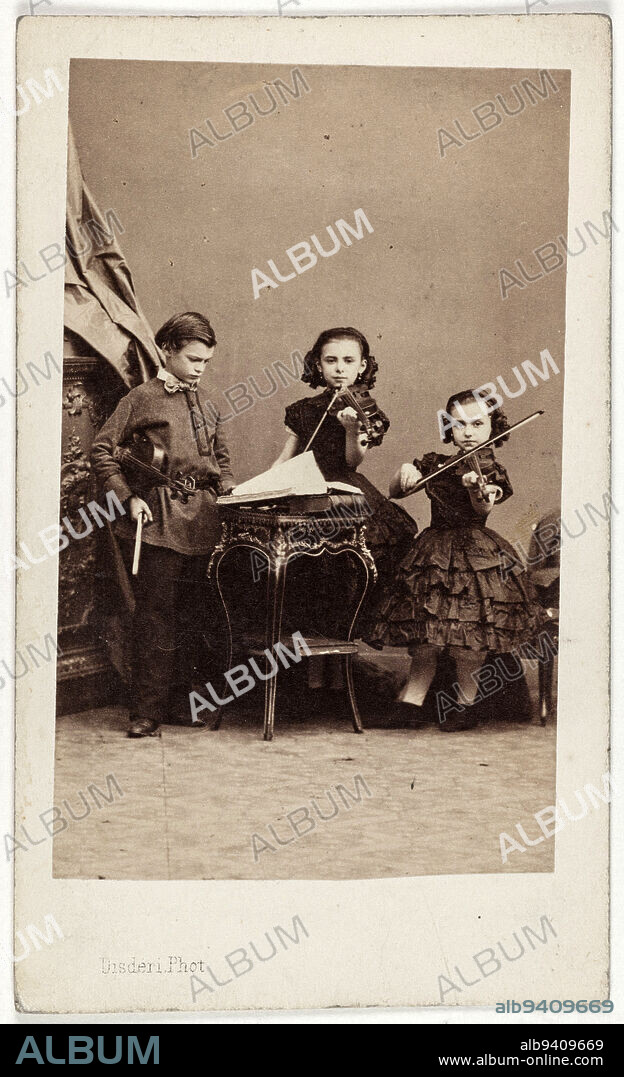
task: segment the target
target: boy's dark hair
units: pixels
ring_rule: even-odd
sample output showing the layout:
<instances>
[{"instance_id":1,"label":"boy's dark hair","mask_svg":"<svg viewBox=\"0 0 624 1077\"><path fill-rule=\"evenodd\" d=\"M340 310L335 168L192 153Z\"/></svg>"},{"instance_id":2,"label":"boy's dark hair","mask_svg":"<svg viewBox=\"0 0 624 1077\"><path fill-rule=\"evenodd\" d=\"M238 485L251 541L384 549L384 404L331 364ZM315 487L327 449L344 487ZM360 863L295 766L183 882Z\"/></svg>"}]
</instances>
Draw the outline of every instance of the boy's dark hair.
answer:
<instances>
[{"instance_id":1,"label":"boy's dark hair","mask_svg":"<svg viewBox=\"0 0 624 1077\"><path fill-rule=\"evenodd\" d=\"M509 423L506 416L498 405L491 409L486 406L484 399L480 397L477 390L463 390L452 395L446 403L445 414L451 418L450 413L452 408L456 405L478 402L484 405L491 419L491 437L496 436L509 429ZM445 423L444 430L441 434L442 443L448 444L452 442L452 428L448 428ZM498 445L508 440L508 436L499 439Z\"/></svg>"},{"instance_id":2,"label":"boy's dark hair","mask_svg":"<svg viewBox=\"0 0 624 1077\"><path fill-rule=\"evenodd\" d=\"M211 348L216 345L216 336L208 319L201 314L194 312L187 312L174 315L163 324L156 334L155 341L160 349L177 351L192 341L198 340Z\"/></svg>"},{"instance_id":3,"label":"boy's dark hair","mask_svg":"<svg viewBox=\"0 0 624 1077\"><path fill-rule=\"evenodd\" d=\"M361 332L352 327L338 327L324 331L320 334L311 350L306 355L301 380L313 388L317 388L325 383L317 364L320 359L323 347L332 340L343 339L353 339L359 344L362 356L366 361L366 366L357 379L357 384L367 389L372 388L375 384L378 365L375 357L371 355L367 339Z\"/></svg>"}]
</instances>

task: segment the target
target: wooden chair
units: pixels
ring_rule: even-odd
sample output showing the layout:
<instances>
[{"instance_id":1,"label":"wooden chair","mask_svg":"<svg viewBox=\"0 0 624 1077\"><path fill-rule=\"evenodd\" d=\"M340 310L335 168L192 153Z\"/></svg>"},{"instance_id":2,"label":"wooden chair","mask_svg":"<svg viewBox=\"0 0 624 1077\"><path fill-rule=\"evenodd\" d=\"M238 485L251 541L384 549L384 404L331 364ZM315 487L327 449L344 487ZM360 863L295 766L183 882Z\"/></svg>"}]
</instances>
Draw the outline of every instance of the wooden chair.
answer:
<instances>
[{"instance_id":1,"label":"wooden chair","mask_svg":"<svg viewBox=\"0 0 624 1077\"><path fill-rule=\"evenodd\" d=\"M558 646L559 630L559 610L561 523L560 513L550 512L532 527L532 535L529 547L527 569L539 603L544 608L549 619L545 627L556 647ZM540 722L543 727L552 713L554 666L554 657L549 652L547 658L540 662L538 673Z\"/></svg>"}]
</instances>

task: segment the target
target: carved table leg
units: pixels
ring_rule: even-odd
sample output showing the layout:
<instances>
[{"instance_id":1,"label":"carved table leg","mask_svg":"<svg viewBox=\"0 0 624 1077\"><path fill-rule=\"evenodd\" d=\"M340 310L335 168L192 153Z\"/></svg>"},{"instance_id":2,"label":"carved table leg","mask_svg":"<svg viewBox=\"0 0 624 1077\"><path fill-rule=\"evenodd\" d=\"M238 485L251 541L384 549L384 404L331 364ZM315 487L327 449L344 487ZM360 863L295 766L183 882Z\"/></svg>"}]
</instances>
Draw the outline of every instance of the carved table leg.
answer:
<instances>
[{"instance_id":1,"label":"carved table leg","mask_svg":"<svg viewBox=\"0 0 624 1077\"><path fill-rule=\"evenodd\" d=\"M287 561L278 557L273 564L269 565L267 584L267 615L265 640L267 649L273 652L276 643L280 641L281 636L282 614L287 568ZM268 741L273 740L276 695L278 674L277 669L273 676L265 682L264 740Z\"/></svg>"},{"instance_id":2,"label":"carved table leg","mask_svg":"<svg viewBox=\"0 0 624 1077\"><path fill-rule=\"evenodd\" d=\"M348 628L347 640L351 642L358 615L364 602L369 589L371 577L371 562L375 572L371 555L365 556L357 548L351 551L363 567L365 573L364 586L355 605L355 609ZM351 711L354 731L359 734L364 732L355 693L353 677L352 662L353 654L346 654L344 664L346 684Z\"/></svg>"}]
</instances>

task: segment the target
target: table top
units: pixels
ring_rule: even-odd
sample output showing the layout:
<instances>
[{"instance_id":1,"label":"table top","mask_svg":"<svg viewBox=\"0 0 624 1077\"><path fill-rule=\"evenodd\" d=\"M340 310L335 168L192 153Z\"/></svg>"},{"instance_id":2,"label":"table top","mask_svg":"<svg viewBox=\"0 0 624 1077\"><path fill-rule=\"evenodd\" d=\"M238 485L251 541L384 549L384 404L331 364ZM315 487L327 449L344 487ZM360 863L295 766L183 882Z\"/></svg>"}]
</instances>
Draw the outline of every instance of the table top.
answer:
<instances>
[{"instance_id":1,"label":"table top","mask_svg":"<svg viewBox=\"0 0 624 1077\"><path fill-rule=\"evenodd\" d=\"M345 526L361 524L369 518L370 512L363 494L331 494L308 497L290 497L284 500L284 509L275 503L265 508L258 504L242 505L219 505L219 510L222 520L235 524L281 528L318 520L328 519L340 522ZM339 514L340 507L346 511L344 515ZM297 506L296 511L291 511L294 502Z\"/></svg>"}]
</instances>

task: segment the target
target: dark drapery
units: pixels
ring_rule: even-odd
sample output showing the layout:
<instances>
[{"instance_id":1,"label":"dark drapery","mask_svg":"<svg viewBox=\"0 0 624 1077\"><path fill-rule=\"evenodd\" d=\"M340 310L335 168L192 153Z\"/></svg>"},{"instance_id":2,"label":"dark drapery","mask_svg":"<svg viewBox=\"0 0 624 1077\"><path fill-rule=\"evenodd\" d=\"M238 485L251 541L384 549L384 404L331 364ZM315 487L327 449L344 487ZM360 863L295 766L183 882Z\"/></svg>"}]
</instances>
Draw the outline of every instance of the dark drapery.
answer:
<instances>
[{"instance_id":1,"label":"dark drapery","mask_svg":"<svg viewBox=\"0 0 624 1077\"><path fill-rule=\"evenodd\" d=\"M127 387L132 387L154 376L162 362L152 331L142 311L134 290L131 274L108 220L100 211L84 181L72 132L70 125L68 138L67 208L66 233L67 257L65 279L65 326L85 341L89 348L109 362Z\"/></svg>"},{"instance_id":2,"label":"dark drapery","mask_svg":"<svg viewBox=\"0 0 624 1077\"><path fill-rule=\"evenodd\" d=\"M123 232L123 225L115 211L110 209L101 212L84 180L71 127L68 134L65 287L64 320L67 338L78 342L79 352L101 360L101 391L97 409L96 429L121 393L153 377L162 365L162 357L155 343L154 335L137 299L131 274L114 232ZM93 538L95 602L89 615L89 629L101 644L124 685L129 681L129 633L134 606L134 591L109 522ZM88 496L96 496L88 463ZM110 391L117 378L120 392ZM97 372L90 382L97 384Z\"/></svg>"}]
</instances>

